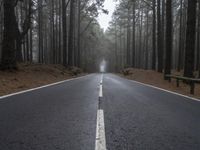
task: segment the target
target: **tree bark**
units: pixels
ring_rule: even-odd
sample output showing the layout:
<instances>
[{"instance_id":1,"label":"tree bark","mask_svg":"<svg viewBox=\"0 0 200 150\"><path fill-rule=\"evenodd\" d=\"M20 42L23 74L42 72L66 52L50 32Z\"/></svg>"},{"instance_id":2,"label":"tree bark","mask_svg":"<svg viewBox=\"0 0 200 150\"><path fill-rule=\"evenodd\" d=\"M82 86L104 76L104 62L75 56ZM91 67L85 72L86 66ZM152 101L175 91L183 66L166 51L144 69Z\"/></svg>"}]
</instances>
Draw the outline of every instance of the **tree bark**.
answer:
<instances>
[{"instance_id":1,"label":"tree bark","mask_svg":"<svg viewBox=\"0 0 200 150\"><path fill-rule=\"evenodd\" d=\"M161 19L161 15L160 11L161 13L160 4L161 6L160 0L157 0L157 44L158 60L158 72L161 72L162 74L163 66L163 51L162 36Z\"/></svg>"},{"instance_id":2,"label":"tree bark","mask_svg":"<svg viewBox=\"0 0 200 150\"><path fill-rule=\"evenodd\" d=\"M79 0L78 3L78 37L77 41L78 39L77 44L77 52L78 50L77 55L78 55L77 58L78 59L77 62L77 66L80 67L81 67L81 55L80 42L81 38L80 35L80 31L81 19L80 21L81 17L81 1Z\"/></svg>"},{"instance_id":3,"label":"tree bark","mask_svg":"<svg viewBox=\"0 0 200 150\"><path fill-rule=\"evenodd\" d=\"M74 28L74 0L71 0L70 5L70 23L69 30L69 34L68 39L69 37L68 41L69 39L68 44L68 64L69 66L73 66L74 65L73 60L73 48L74 44L73 42Z\"/></svg>"},{"instance_id":4,"label":"tree bark","mask_svg":"<svg viewBox=\"0 0 200 150\"><path fill-rule=\"evenodd\" d=\"M189 2L188 3L187 17L187 21L186 38L186 42L185 59L184 76L187 77L193 77L194 66L194 62L195 46L195 36L196 20L196 8L197 0L193 0Z\"/></svg>"},{"instance_id":5,"label":"tree bark","mask_svg":"<svg viewBox=\"0 0 200 150\"><path fill-rule=\"evenodd\" d=\"M153 1L153 26L152 31L153 29L152 34L152 69L155 70L156 68L156 7L155 9L156 5L155 3L157 2L154 0Z\"/></svg>"},{"instance_id":6,"label":"tree bark","mask_svg":"<svg viewBox=\"0 0 200 150\"><path fill-rule=\"evenodd\" d=\"M63 38L62 36L63 40L63 49L62 47L63 51L63 65L66 66L67 66L67 32L66 27L67 29L66 24L66 6L65 8L66 3L65 0L62 0L62 22L63 34Z\"/></svg>"},{"instance_id":7,"label":"tree bark","mask_svg":"<svg viewBox=\"0 0 200 150\"><path fill-rule=\"evenodd\" d=\"M1 69L17 69L16 62L16 46L17 42L15 37L16 35L16 29L15 25L16 20L15 11L14 0L4 0L4 28L3 37L2 54Z\"/></svg>"},{"instance_id":8,"label":"tree bark","mask_svg":"<svg viewBox=\"0 0 200 150\"><path fill-rule=\"evenodd\" d=\"M183 33L182 32L183 24L182 26L183 20L182 22L183 14L183 9L182 11L183 7L183 0L180 0L180 20L179 25L180 23L179 32L179 46L178 61L178 71L180 71L182 67L181 66L183 60L182 59L182 54L183 50L182 41L183 40L182 35Z\"/></svg>"},{"instance_id":9,"label":"tree bark","mask_svg":"<svg viewBox=\"0 0 200 150\"><path fill-rule=\"evenodd\" d=\"M136 2L133 0L133 6L132 10L133 8L132 12L133 10L132 15L132 21L133 19L132 26L132 67L135 68L135 30L136 32L135 27L136 29L135 22L135 7L136 3L135 5Z\"/></svg>"},{"instance_id":10,"label":"tree bark","mask_svg":"<svg viewBox=\"0 0 200 150\"><path fill-rule=\"evenodd\" d=\"M131 57L130 52L130 8L128 8L128 13L127 26L127 67L130 67L130 55Z\"/></svg>"},{"instance_id":11,"label":"tree bark","mask_svg":"<svg viewBox=\"0 0 200 150\"><path fill-rule=\"evenodd\" d=\"M166 51L165 56L166 54L165 59L165 68L164 72L165 76L167 74L171 74L171 63L172 47L172 1L170 0L166 0ZM166 76L165 79L167 79Z\"/></svg>"}]
</instances>

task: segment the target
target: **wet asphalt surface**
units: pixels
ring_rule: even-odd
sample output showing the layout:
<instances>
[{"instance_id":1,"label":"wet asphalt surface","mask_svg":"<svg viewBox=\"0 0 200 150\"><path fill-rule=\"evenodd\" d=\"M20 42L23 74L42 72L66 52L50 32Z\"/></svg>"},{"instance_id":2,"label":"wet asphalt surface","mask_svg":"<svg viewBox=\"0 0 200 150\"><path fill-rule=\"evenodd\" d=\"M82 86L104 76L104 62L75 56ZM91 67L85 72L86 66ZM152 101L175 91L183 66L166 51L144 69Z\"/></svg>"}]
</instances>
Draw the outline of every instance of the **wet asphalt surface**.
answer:
<instances>
[{"instance_id":1,"label":"wet asphalt surface","mask_svg":"<svg viewBox=\"0 0 200 150\"><path fill-rule=\"evenodd\" d=\"M179 96L148 87L137 83L134 83L111 74L109 74L104 77L104 102L105 124L107 148L109 150L200 150L200 102L195 101Z\"/></svg>"},{"instance_id":2,"label":"wet asphalt surface","mask_svg":"<svg viewBox=\"0 0 200 150\"><path fill-rule=\"evenodd\" d=\"M78 79L45 88L9 97L0 100L0 150L95 150L96 123L96 114L97 116L99 90L98 86L101 78L101 74L91 74L91 75ZM172 94L123 79L112 74L104 74L103 85L103 96L101 106L104 111L105 129L107 150L200 150L200 102L191 100L183 97Z\"/></svg>"},{"instance_id":3,"label":"wet asphalt surface","mask_svg":"<svg viewBox=\"0 0 200 150\"><path fill-rule=\"evenodd\" d=\"M94 150L95 144L96 123L96 119L98 96L98 83L100 79L100 75L93 74L80 79L67 82L57 85L26 93L10 97L0 100L0 150Z\"/></svg>"}]
</instances>

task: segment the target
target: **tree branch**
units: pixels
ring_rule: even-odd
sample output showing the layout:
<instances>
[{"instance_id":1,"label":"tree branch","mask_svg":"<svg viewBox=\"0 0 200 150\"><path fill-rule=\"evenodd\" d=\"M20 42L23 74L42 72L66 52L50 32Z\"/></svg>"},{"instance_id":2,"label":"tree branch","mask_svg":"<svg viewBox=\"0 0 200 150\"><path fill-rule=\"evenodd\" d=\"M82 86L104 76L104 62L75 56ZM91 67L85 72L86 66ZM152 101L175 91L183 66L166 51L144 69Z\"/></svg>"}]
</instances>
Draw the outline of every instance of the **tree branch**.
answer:
<instances>
[{"instance_id":1,"label":"tree branch","mask_svg":"<svg viewBox=\"0 0 200 150\"><path fill-rule=\"evenodd\" d=\"M68 0L68 1L65 7L67 8L69 4L69 2L72 0Z\"/></svg>"},{"instance_id":2,"label":"tree branch","mask_svg":"<svg viewBox=\"0 0 200 150\"><path fill-rule=\"evenodd\" d=\"M93 17L89 22L85 28L81 33L80 36L87 30L94 19Z\"/></svg>"}]
</instances>

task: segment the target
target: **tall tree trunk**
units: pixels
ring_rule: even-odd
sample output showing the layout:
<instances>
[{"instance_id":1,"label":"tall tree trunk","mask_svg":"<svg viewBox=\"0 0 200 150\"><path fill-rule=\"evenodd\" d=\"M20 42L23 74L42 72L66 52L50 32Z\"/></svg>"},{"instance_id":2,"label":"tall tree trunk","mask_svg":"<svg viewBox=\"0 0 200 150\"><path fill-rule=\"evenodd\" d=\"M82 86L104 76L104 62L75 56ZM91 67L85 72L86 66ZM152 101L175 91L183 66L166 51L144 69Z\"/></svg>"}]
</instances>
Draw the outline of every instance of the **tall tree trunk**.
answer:
<instances>
[{"instance_id":1,"label":"tall tree trunk","mask_svg":"<svg viewBox=\"0 0 200 150\"><path fill-rule=\"evenodd\" d=\"M16 33L16 29L15 25L16 25L15 7L14 5L15 1L13 0L4 0L4 28L3 37L2 54L1 69L15 69L17 68L16 63L16 46L15 46L17 41L16 40L16 36L15 38Z\"/></svg>"},{"instance_id":2,"label":"tall tree trunk","mask_svg":"<svg viewBox=\"0 0 200 150\"><path fill-rule=\"evenodd\" d=\"M127 67L130 67L130 55L131 57L130 52L130 8L128 8L128 14L127 27Z\"/></svg>"},{"instance_id":3,"label":"tall tree trunk","mask_svg":"<svg viewBox=\"0 0 200 150\"><path fill-rule=\"evenodd\" d=\"M73 50L74 45L73 41L74 37L73 39L74 31L74 0L71 0L70 5L70 23L69 30L69 34L68 39L69 37L68 42L68 64L69 66L73 66L74 65L73 60L73 52L74 48Z\"/></svg>"},{"instance_id":4,"label":"tall tree trunk","mask_svg":"<svg viewBox=\"0 0 200 150\"><path fill-rule=\"evenodd\" d=\"M198 16L197 14L198 20L197 18L198 22L198 24L197 31L198 29L197 34L197 63L196 68L199 72L198 78L200 78L200 0L198 0Z\"/></svg>"},{"instance_id":5,"label":"tall tree trunk","mask_svg":"<svg viewBox=\"0 0 200 150\"><path fill-rule=\"evenodd\" d=\"M58 28L59 32L58 30L59 34L58 37L59 35L58 41L59 45L58 52L58 59L59 57L58 63L61 64L62 64L61 51L62 47L61 49L62 41L62 32L61 34L62 30L62 6L61 8L62 4L62 0L59 0L59 30Z\"/></svg>"},{"instance_id":6,"label":"tall tree trunk","mask_svg":"<svg viewBox=\"0 0 200 150\"><path fill-rule=\"evenodd\" d=\"M57 63L56 62L56 55L55 40L55 34L56 36L55 31L55 2L56 1L52 0L52 11L51 9L52 13L51 16L52 14L52 23L51 21L52 25L52 46L53 52L52 50L53 54L53 64Z\"/></svg>"},{"instance_id":7,"label":"tall tree trunk","mask_svg":"<svg viewBox=\"0 0 200 150\"><path fill-rule=\"evenodd\" d=\"M118 65L119 65L118 61L118 57L117 44L117 23L115 20L115 64L114 68L115 66L115 71L118 71Z\"/></svg>"},{"instance_id":8,"label":"tall tree trunk","mask_svg":"<svg viewBox=\"0 0 200 150\"><path fill-rule=\"evenodd\" d=\"M120 31L119 35L120 33L119 39L119 43L120 47L119 45L120 51L119 61L120 63L120 68L121 70L124 66L123 65L123 52L122 48L123 50L122 46L123 48L122 44L123 46L122 41L122 27L120 24L120 29L119 33ZM134 60L134 62L135 62L135 61Z\"/></svg>"},{"instance_id":9,"label":"tall tree trunk","mask_svg":"<svg viewBox=\"0 0 200 150\"><path fill-rule=\"evenodd\" d=\"M136 29L135 22L135 7L136 3L137 2L133 1L133 6L132 10L133 8L132 12L133 10L132 15L133 18L131 19L133 20L132 25L132 67L135 68L135 30L136 32L135 27Z\"/></svg>"},{"instance_id":10,"label":"tall tree trunk","mask_svg":"<svg viewBox=\"0 0 200 150\"><path fill-rule=\"evenodd\" d=\"M184 48L182 44L182 40L183 40L182 36L183 32L182 34L183 30L182 32L183 26L183 20L182 22L183 16L183 9L182 11L183 7L183 0L180 0L180 19L179 26L180 24L179 31L179 46L178 61L178 71L180 71L182 67L181 66L183 59L182 61L182 56L183 48Z\"/></svg>"},{"instance_id":11,"label":"tall tree trunk","mask_svg":"<svg viewBox=\"0 0 200 150\"><path fill-rule=\"evenodd\" d=\"M77 58L78 59L77 62L78 67L81 67L81 57L80 42L81 38L80 37L80 32L81 18L81 1L79 0L78 3L78 35L77 39L78 37L77 41L78 39L77 44L77 52L78 50L77 55L78 55Z\"/></svg>"},{"instance_id":12,"label":"tall tree trunk","mask_svg":"<svg viewBox=\"0 0 200 150\"><path fill-rule=\"evenodd\" d=\"M194 66L194 62L195 46L195 36L196 20L196 8L197 0L193 0L189 2L188 2L187 19L187 23L186 38L186 42L185 59L184 76L189 77L193 77Z\"/></svg>"},{"instance_id":13,"label":"tall tree trunk","mask_svg":"<svg viewBox=\"0 0 200 150\"><path fill-rule=\"evenodd\" d=\"M165 52L166 50L165 56L166 54L165 59L165 68L164 72L165 76L167 74L171 74L171 59L172 55L171 57L172 53L172 1L170 0L166 0L166 42L165 46L166 44L166 48ZM166 76L165 79L167 79Z\"/></svg>"},{"instance_id":14,"label":"tall tree trunk","mask_svg":"<svg viewBox=\"0 0 200 150\"><path fill-rule=\"evenodd\" d=\"M30 36L29 38L30 42L30 61L32 64L33 58L33 49L32 51L33 47L33 39L32 35L33 37L32 32L33 32L32 29L33 31L32 26L31 24L30 31L29 37Z\"/></svg>"},{"instance_id":15,"label":"tall tree trunk","mask_svg":"<svg viewBox=\"0 0 200 150\"><path fill-rule=\"evenodd\" d=\"M163 68L163 50L162 37L161 18L161 13L160 4L161 6L160 0L157 0L157 44L158 60L158 72L162 72Z\"/></svg>"},{"instance_id":16,"label":"tall tree trunk","mask_svg":"<svg viewBox=\"0 0 200 150\"><path fill-rule=\"evenodd\" d=\"M155 70L156 68L156 0L153 0L153 24L152 31L153 29L152 34L152 69Z\"/></svg>"},{"instance_id":17,"label":"tall tree trunk","mask_svg":"<svg viewBox=\"0 0 200 150\"><path fill-rule=\"evenodd\" d=\"M148 46L149 42L149 11L147 8L146 12L146 16L147 18L146 23L147 21L146 30L146 41L145 45L146 43L145 52L145 69L148 69L149 55L148 51L149 49L149 44Z\"/></svg>"},{"instance_id":18,"label":"tall tree trunk","mask_svg":"<svg viewBox=\"0 0 200 150\"><path fill-rule=\"evenodd\" d=\"M143 35L142 37L143 25L143 7L140 13L140 18L139 33L139 46L138 50L139 48L138 56L139 60L138 58L138 67L141 68L142 66L142 50L143 52L142 45L142 39Z\"/></svg>"},{"instance_id":19,"label":"tall tree trunk","mask_svg":"<svg viewBox=\"0 0 200 150\"><path fill-rule=\"evenodd\" d=\"M67 66L67 32L66 27L67 29L66 24L66 4L65 0L62 0L62 22L63 34L63 38L62 36L63 40L63 49L62 47L63 51L63 65L66 66Z\"/></svg>"}]
</instances>

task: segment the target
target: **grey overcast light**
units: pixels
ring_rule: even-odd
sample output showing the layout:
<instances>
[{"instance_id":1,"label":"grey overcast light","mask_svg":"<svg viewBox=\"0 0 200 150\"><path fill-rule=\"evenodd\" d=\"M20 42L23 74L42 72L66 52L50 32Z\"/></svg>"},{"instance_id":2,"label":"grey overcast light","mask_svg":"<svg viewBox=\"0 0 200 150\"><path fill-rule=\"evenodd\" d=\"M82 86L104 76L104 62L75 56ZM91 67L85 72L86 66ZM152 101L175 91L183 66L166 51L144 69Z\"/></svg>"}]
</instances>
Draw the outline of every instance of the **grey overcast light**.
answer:
<instances>
[{"instance_id":1,"label":"grey overcast light","mask_svg":"<svg viewBox=\"0 0 200 150\"><path fill-rule=\"evenodd\" d=\"M109 14L107 14L101 13L98 18L99 23L100 25L104 30L104 31L108 28L109 24L109 23L112 19L112 15L115 9L117 2L116 2L113 0L105 0L104 5L104 9L107 9L109 12Z\"/></svg>"}]
</instances>

